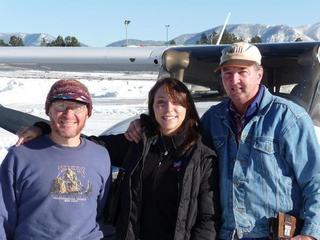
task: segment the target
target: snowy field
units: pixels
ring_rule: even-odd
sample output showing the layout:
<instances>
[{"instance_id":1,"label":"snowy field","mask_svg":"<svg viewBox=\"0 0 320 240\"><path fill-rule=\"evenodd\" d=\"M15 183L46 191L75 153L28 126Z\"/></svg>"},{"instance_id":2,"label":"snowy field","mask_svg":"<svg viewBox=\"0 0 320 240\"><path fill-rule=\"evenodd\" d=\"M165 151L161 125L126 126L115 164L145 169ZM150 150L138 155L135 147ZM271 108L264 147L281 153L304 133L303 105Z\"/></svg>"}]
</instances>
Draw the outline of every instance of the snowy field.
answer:
<instances>
[{"instance_id":1,"label":"snowy field","mask_svg":"<svg viewBox=\"0 0 320 240\"><path fill-rule=\"evenodd\" d=\"M45 118L48 118L45 114L44 107L46 96L52 84L59 79L66 79L71 78L79 80L87 86L93 98L93 115L89 119L83 132L89 135L93 134L98 135L114 124L129 117L139 114L146 111L147 103L147 95L149 90L153 85L157 77L157 73L149 72L96 72L92 73L82 72L50 72L31 70L8 69L0 64L0 104L6 107L11 108ZM0 128L0 163L7 153L7 149L18 140L16 136Z\"/></svg>"}]
</instances>

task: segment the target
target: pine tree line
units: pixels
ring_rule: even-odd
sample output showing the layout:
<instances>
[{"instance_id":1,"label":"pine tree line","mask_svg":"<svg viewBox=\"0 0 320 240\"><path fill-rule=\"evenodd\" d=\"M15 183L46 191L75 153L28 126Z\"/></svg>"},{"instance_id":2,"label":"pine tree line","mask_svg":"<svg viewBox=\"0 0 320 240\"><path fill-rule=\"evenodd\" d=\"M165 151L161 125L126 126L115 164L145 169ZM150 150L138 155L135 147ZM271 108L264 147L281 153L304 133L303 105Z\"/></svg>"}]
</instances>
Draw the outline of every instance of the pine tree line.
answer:
<instances>
[{"instance_id":1,"label":"pine tree line","mask_svg":"<svg viewBox=\"0 0 320 240\"><path fill-rule=\"evenodd\" d=\"M47 46L51 47L55 46L64 47L76 47L80 46L80 43L76 37L72 36L68 36L64 38L60 35L54 40L49 42L46 40L48 39L42 38L41 46ZM218 35L215 31L210 35L208 36L204 33L202 33L200 39L195 43L198 44L216 44L218 39ZM230 44L244 40L240 37L237 37L235 34L227 32L224 32L221 39L220 44ZM12 35L10 39L9 43L4 42L4 40L0 38L0 46L24 46L24 43L22 39L18 36ZM252 43L260 43L262 42L261 38L257 35L253 37L252 37L249 42ZM175 39L165 43L167 45L176 45ZM294 41L302 41L302 38L298 38Z\"/></svg>"},{"instance_id":2,"label":"pine tree line","mask_svg":"<svg viewBox=\"0 0 320 240\"><path fill-rule=\"evenodd\" d=\"M200 39L195 43L200 44L216 44L218 40L219 37L217 33L215 31L210 35L208 36L204 33L202 33ZM237 37L234 33L230 33L226 31L225 31L222 36L221 39L220 44L231 44L237 42L242 41L244 40L240 37ZM250 43L260 43L262 42L260 37L259 36L255 36L251 38Z\"/></svg>"},{"instance_id":3,"label":"pine tree line","mask_svg":"<svg viewBox=\"0 0 320 240\"><path fill-rule=\"evenodd\" d=\"M215 31L210 35L208 36L204 33L201 34L200 39L195 43L198 44L216 44L218 40L218 35ZM242 41L244 40L240 37L237 37L234 33L230 33L226 31L225 31L222 36L220 43L221 44L231 44L237 42ZM262 40L260 36L256 35L250 39L249 43L262 43ZM298 37L295 41L303 41L302 39Z\"/></svg>"},{"instance_id":4,"label":"pine tree line","mask_svg":"<svg viewBox=\"0 0 320 240\"><path fill-rule=\"evenodd\" d=\"M0 39L0 46L24 46L24 44L22 38L21 38L17 36L14 35L10 37L9 43L5 43L3 39Z\"/></svg>"},{"instance_id":5,"label":"pine tree line","mask_svg":"<svg viewBox=\"0 0 320 240\"><path fill-rule=\"evenodd\" d=\"M51 46L68 47L76 47L80 46L80 43L76 37L72 36L68 36L64 38L60 35L56 38L56 39L50 42L47 42L45 38L42 38L41 46Z\"/></svg>"},{"instance_id":6,"label":"pine tree line","mask_svg":"<svg viewBox=\"0 0 320 240\"><path fill-rule=\"evenodd\" d=\"M59 35L55 40L49 42L44 38L42 38L41 46L51 46L70 47L75 47L80 46L80 43L76 37L72 36L68 36L64 38L63 37ZM4 40L2 39L0 39L0 46L13 46L15 47L20 46L24 46L24 43L21 37L13 35L13 36L10 37L9 43L4 42Z\"/></svg>"}]
</instances>

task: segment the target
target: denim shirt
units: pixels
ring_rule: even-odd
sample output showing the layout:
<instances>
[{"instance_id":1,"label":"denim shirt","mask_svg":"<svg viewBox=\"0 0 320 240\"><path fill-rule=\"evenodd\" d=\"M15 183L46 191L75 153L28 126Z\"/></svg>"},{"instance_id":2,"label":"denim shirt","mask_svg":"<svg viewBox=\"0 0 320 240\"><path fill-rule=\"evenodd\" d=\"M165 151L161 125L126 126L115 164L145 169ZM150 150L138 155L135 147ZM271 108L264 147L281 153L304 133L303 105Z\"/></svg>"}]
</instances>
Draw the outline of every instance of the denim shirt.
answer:
<instances>
[{"instance_id":1,"label":"denim shirt","mask_svg":"<svg viewBox=\"0 0 320 240\"><path fill-rule=\"evenodd\" d=\"M303 108L287 100L272 95L266 88L265 90L256 115L245 125L238 144L232 126L232 120L228 111L228 100L224 100L219 104L211 107L202 118L203 136L209 140L219 157L220 183L222 214L222 225L219 238L231 240L236 232L239 237L259 238L268 236L268 219L275 216L277 212L283 212L290 213L305 220L301 234L310 235L320 240L320 157L319 144L316 137L312 120Z\"/></svg>"}]
</instances>

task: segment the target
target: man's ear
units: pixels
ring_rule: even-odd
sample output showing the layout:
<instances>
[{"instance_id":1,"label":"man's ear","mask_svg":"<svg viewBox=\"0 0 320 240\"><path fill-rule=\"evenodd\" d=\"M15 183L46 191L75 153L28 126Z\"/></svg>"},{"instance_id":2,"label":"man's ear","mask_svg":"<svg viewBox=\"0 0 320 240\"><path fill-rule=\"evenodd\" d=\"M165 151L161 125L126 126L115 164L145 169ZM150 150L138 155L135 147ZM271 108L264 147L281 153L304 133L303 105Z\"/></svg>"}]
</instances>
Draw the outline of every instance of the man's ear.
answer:
<instances>
[{"instance_id":1,"label":"man's ear","mask_svg":"<svg viewBox=\"0 0 320 240\"><path fill-rule=\"evenodd\" d=\"M89 120L87 119L91 117L91 114L89 117L89 110L87 106L86 120Z\"/></svg>"},{"instance_id":2,"label":"man's ear","mask_svg":"<svg viewBox=\"0 0 320 240\"><path fill-rule=\"evenodd\" d=\"M51 120L51 111L50 113L51 109L51 105L48 110L48 112L46 112L46 114Z\"/></svg>"},{"instance_id":3,"label":"man's ear","mask_svg":"<svg viewBox=\"0 0 320 240\"><path fill-rule=\"evenodd\" d=\"M264 71L262 67L258 70L258 74L257 72L259 78L259 82L263 81L262 80Z\"/></svg>"}]
</instances>

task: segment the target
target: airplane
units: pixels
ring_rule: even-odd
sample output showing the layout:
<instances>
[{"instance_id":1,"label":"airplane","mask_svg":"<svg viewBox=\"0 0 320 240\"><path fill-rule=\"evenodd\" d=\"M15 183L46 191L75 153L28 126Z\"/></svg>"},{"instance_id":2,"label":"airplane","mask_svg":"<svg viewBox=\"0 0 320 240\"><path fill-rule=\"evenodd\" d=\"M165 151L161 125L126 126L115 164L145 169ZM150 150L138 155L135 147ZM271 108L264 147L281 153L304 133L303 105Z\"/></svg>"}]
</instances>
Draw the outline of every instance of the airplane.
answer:
<instances>
[{"instance_id":1,"label":"airplane","mask_svg":"<svg viewBox=\"0 0 320 240\"><path fill-rule=\"evenodd\" d=\"M272 93L294 101L305 108L312 118L320 143L320 42L294 42L290 43L262 43L256 45L262 53L262 64L264 68L264 76L262 81ZM185 46L167 47L160 49L156 48L152 53L144 51L145 69L151 69L155 67L159 72L158 79L168 76L176 78L188 84L200 86L202 88L190 88L196 102L210 101L216 103L225 97L219 73L215 72L220 60L221 50L227 45L199 45L197 46ZM139 63L137 49L133 50L126 48L113 52L112 57L102 57L98 50L85 49L78 52L74 49L60 50L56 48L51 49L43 48L14 48L3 53L0 47L0 64L18 65L22 64L36 67L47 68L51 70L58 70L79 69L80 65L83 70L91 71L90 69L100 70L113 69L110 63L114 59L114 71L128 67L132 63ZM32 115L0 106L0 127L14 133L23 126L29 126L42 119ZM104 132L103 135L125 130L130 119L117 124ZM129 61L131 56L135 56L136 61ZM103 58L110 60L103 63ZM123 66L119 58L124 61Z\"/></svg>"}]
</instances>

